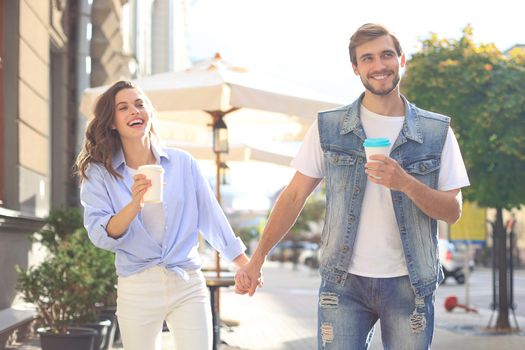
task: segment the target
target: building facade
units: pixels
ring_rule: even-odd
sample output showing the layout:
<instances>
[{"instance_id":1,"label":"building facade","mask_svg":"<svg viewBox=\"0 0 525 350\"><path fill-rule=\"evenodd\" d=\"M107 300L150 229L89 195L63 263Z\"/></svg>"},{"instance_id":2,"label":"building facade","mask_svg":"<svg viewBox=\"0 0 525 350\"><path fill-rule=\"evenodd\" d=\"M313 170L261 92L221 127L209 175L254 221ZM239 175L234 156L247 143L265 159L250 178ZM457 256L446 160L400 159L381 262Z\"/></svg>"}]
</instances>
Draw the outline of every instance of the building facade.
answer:
<instances>
[{"instance_id":1,"label":"building facade","mask_svg":"<svg viewBox=\"0 0 525 350\"><path fill-rule=\"evenodd\" d=\"M0 311L14 306L19 300L16 289L17 278L14 267L18 265L24 268L40 262L47 252L28 240L28 236L42 228L51 209L62 207L74 207L79 205L78 182L73 170L75 159L79 151L88 117L80 114L79 105L83 90L88 87L109 84L115 81L153 73L186 68L189 64L185 36L186 0L0 0L0 265Z\"/></svg>"},{"instance_id":2,"label":"building facade","mask_svg":"<svg viewBox=\"0 0 525 350\"><path fill-rule=\"evenodd\" d=\"M46 254L26 237L42 228L45 218L52 208L78 206L78 181L73 171L73 165L81 145L87 118L79 113L78 108L83 90L88 87L109 84L119 79L128 79L141 75L186 68L189 64L185 37L187 0L0 0L0 260L0 310L8 308L17 302L15 265L26 267L39 262Z\"/></svg>"},{"instance_id":3,"label":"building facade","mask_svg":"<svg viewBox=\"0 0 525 350\"><path fill-rule=\"evenodd\" d=\"M89 86L92 77L90 37L93 22L96 30L108 22L100 21L101 9L113 16L112 21L119 18L124 1L118 0L71 1L47 0L0 0L0 54L1 60L0 79L0 264L0 310L8 308L17 301L15 265L26 267L39 261L45 253L28 241L27 236L41 228L51 208L63 206L78 206L78 184L72 168L80 142L78 135L82 128L79 121L78 103L83 89ZM95 55L95 66L107 64L105 76L95 76L102 83L130 75L127 71L111 69L122 64L122 36L113 35L101 57ZM118 57L107 61L106 56Z\"/></svg>"},{"instance_id":4,"label":"building facade","mask_svg":"<svg viewBox=\"0 0 525 350\"><path fill-rule=\"evenodd\" d=\"M131 62L131 69L135 77L146 76L166 72L183 70L190 66L186 37L187 31L187 22L188 4L187 0L130 0L123 8L124 15L122 28L124 49L131 56L135 58L135 62Z\"/></svg>"}]
</instances>

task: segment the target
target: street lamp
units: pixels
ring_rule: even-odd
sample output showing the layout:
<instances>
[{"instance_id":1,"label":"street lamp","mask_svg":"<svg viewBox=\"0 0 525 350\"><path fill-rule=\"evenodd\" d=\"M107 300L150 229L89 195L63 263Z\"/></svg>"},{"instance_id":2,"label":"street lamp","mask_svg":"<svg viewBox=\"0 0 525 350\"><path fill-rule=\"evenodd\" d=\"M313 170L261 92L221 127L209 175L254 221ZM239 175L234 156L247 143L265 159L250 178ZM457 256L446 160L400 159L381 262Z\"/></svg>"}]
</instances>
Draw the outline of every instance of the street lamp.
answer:
<instances>
[{"instance_id":1,"label":"street lamp","mask_svg":"<svg viewBox=\"0 0 525 350\"><path fill-rule=\"evenodd\" d=\"M214 120L213 127L213 151L217 154L224 153L228 153L229 149L228 140L228 132L227 127L223 119L223 116L219 116Z\"/></svg>"},{"instance_id":2,"label":"street lamp","mask_svg":"<svg viewBox=\"0 0 525 350\"><path fill-rule=\"evenodd\" d=\"M225 184L227 183L226 175L229 169L225 162L221 162L221 153L227 154L229 150L228 133L227 127L223 119L223 117L227 114L237 110L237 107L233 107L227 111L207 111L207 113L211 115L213 122L212 126L213 134L213 150L216 155L216 197L220 206L221 204L221 194L220 190L221 182L221 172L222 174L222 183ZM219 254L216 250L216 274L217 278L220 278L221 271L220 258ZM218 287L214 292L215 293L216 307L218 313L220 309L220 295ZM220 320L216 321L220 323Z\"/></svg>"},{"instance_id":3,"label":"street lamp","mask_svg":"<svg viewBox=\"0 0 525 350\"><path fill-rule=\"evenodd\" d=\"M229 184L230 170L229 166L224 162L221 162L220 167L221 176L219 177L222 179L221 184L223 185L227 185Z\"/></svg>"}]
</instances>

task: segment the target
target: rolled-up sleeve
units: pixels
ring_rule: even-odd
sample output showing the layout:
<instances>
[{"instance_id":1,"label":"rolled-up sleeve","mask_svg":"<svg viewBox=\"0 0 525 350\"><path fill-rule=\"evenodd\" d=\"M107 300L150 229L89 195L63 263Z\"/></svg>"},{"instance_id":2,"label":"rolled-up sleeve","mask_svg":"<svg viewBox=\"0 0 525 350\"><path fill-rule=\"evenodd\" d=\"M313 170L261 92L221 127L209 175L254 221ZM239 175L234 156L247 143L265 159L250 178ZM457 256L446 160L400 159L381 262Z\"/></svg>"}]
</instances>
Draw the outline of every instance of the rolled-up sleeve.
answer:
<instances>
[{"instance_id":1,"label":"rolled-up sleeve","mask_svg":"<svg viewBox=\"0 0 525 350\"><path fill-rule=\"evenodd\" d=\"M246 250L246 247L240 238L236 237L222 209L218 203L208 183L202 174L196 161L192 158L192 174L196 188L196 192L198 209L198 227L204 237L214 248L220 252L221 257L228 261L232 261Z\"/></svg>"},{"instance_id":2,"label":"rolled-up sleeve","mask_svg":"<svg viewBox=\"0 0 525 350\"><path fill-rule=\"evenodd\" d=\"M126 239L126 231L120 238L116 239L109 236L106 230L106 227L111 217L115 215L108 192L105 185L103 170L99 165L91 164L86 172L88 178L81 182L80 197L81 203L84 208L84 225L88 233L90 239L94 245L100 248L113 251Z\"/></svg>"}]
</instances>

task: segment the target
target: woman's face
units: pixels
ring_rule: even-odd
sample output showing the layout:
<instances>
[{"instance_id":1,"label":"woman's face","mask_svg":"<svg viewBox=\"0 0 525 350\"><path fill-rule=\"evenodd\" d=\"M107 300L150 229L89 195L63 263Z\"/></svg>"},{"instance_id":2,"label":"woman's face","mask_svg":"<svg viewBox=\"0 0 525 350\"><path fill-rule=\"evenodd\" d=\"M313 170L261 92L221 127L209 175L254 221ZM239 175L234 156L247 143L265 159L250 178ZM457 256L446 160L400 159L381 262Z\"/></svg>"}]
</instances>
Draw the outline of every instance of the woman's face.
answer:
<instances>
[{"instance_id":1,"label":"woman's face","mask_svg":"<svg viewBox=\"0 0 525 350\"><path fill-rule=\"evenodd\" d=\"M127 88L119 91L115 96L115 113L112 128L116 129L122 139L131 139L142 138L149 135L151 127L151 115L150 110L143 95L135 89L131 88Z\"/></svg>"}]
</instances>

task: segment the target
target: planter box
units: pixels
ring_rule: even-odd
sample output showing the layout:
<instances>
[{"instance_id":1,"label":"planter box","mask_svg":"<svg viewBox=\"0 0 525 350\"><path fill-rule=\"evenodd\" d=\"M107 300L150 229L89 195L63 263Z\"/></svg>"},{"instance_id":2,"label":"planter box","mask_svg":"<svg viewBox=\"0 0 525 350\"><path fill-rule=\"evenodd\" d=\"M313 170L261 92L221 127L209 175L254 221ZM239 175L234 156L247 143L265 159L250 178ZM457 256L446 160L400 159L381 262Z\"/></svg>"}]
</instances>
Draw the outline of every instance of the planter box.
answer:
<instances>
[{"instance_id":1,"label":"planter box","mask_svg":"<svg viewBox=\"0 0 525 350\"><path fill-rule=\"evenodd\" d=\"M42 350L94 350L95 339L97 335L96 331L90 328L74 327L68 328L68 333L58 333L50 332L48 328L39 328L37 331L40 336L40 339Z\"/></svg>"}]
</instances>

